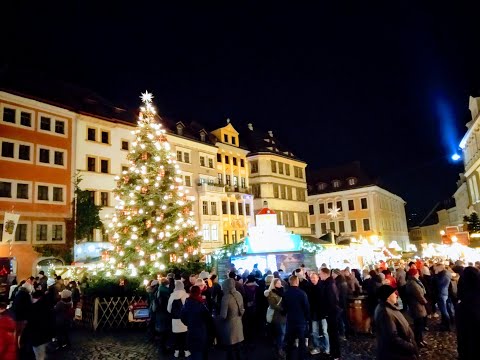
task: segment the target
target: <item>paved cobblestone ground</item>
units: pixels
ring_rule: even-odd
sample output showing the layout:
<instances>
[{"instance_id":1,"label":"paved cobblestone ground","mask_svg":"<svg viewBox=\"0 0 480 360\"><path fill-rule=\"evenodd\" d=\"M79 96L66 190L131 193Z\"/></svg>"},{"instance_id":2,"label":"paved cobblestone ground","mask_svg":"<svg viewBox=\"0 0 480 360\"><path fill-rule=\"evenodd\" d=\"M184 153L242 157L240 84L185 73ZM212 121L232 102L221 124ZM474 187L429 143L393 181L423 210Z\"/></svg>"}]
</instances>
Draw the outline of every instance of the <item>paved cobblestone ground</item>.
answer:
<instances>
[{"instance_id":1,"label":"paved cobblestone ground","mask_svg":"<svg viewBox=\"0 0 480 360\"><path fill-rule=\"evenodd\" d=\"M138 330L94 333L83 330L74 330L72 334L72 348L67 350L61 350L51 356L51 359L94 360L125 359L151 360L170 360L175 358L171 355L161 355L154 343L148 342L144 331ZM429 321L430 330L425 338L429 345L428 349L421 349L421 360L452 360L457 359L455 332L440 332L438 321ZM375 339L371 337L358 335L342 341L342 360L358 360L375 359ZM254 349L246 350L248 360L260 359L265 360L276 359L271 347L265 343L259 343ZM219 350L211 349L209 360L222 360L226 358L225 353ZM322 360L327 358L320 355L310 356L312 360Z\"/></svg>"}]
</instances>

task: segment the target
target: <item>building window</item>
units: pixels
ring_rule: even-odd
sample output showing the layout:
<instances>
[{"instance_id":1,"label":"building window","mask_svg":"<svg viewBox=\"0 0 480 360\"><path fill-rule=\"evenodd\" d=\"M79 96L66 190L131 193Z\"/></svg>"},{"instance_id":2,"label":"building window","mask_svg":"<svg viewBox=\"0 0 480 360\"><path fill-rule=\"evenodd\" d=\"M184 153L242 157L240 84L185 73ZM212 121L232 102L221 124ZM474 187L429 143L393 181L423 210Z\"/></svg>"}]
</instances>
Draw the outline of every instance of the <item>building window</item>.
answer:
<instances>
[{"instance_id":1,"label":"building window","mask_svg":"<svg viewBox=\"0 0 480 360\"><path fill-rule=\"evenodd\" d=\"M39 185L37 189L38 189L37 200L47 201L49 200L48 195L48 186Z\"/></svg>"},{"instance_id":2,"label":"building window","mask_svg":"<svg viewBox=\"0 0 480 360\"><path fill-rule=\"evenodd\" d=\"M124 150L128 151L129 149L129 142L127 141L121 141L121 149Z\"/></svg>"},{"instance_id":3,"label":"building window","mask_svg":"<svg viewBox=\"0 0 480 360\"><path fill-rule=\"evenodd\" d=\"M237 231L233 230L232 233L232 243L235 243L233 244L237 243Z\"/></svg>"},{"instance_id":4,"label":"building window","mask_svg":"<svg viewBox=\"0 0 480 360\"><path fill-rule=\"evenodd\" d=\"M221 163L222 161L222 155L219 153L217 153L217 162Z\"/></svg>"},{"instance_id":5,"label":"building window","mask_svg":"<svg viewBox=\"0 0 480 360\"><path fill-rule=\"evenodd\" d=\"M289 164L285 164L285 175L290 176L290 166Z\"/></svg>"},{"instance_id":6,"label":"building window","mask_svg":"<svg viewBox=\"0 0 480 360\"><path fill-rule=\"evenodd\" d=\"M42 147L39 151L39 161L42 163L49 163L50 161L50 150L48 149L42 149Z\"/></svg>"},{"instance_id":7,"label":"building window","mask_svg":"<svg viewBox=\"0 0 480 360\"><path fill-rule=\"evenodd\" d=\"M63 188L59 187L53 187L53 201L59 202L63 202Z\"/></svg>"},{"instance_id":8,"label":"building window","mask_svg":"<svg viewBox=\"0 0 480 360\"><path fill-rule=\"evenodd\" d=\"M349 178L348 181L348 185L352 186L355 185L356 185L357 181L357 179L355 178Z\"/></svg>"},{"instance_id":9,"label":"building window","mask_svg":"<svg viewBox=\"0 0 480 360\"><path fill-rule=\"evenodd\" d=\"M342 211L342 203L341 201L337 201L336 204L337 209L340 211Z\"/></svg>"},{"instance_id":10,"label":"building window","mask_svg":"<svg viewBox=\"0 0 480 360\"><path fill-rule=\"evenodd\" d=\"M101 142L104 144L109 144L109 132L107 131L101 131Z\"/></svg>"},{"instance_id":11,"label":"building window","mask_svg":"<svg viewBox=\"0 0 480 360\"><path fill-rule=\"evenodd\" d=\"M61 120L55 120L55 133L61 134L65 134L65 122Z\"/></svg>"},{"instance_id":12,"label":"building window","mask_svg":"<svg viewBox=\"0 0 480 360\"><path fill-rule=\"evenodd\" d=\"M228 214L227 209L227 203L226 201L222 201L222 214L226 214L224 215Z\"/></svg>"},{"instance_id":13,"label":"building window","mask_svg":"<svg viewBox=\"0 0 480 360\"><path fill-rule=\"evenodd\" d=\"M100 192L101 206L108 207L109 205L109 193L107 192Z\"/></svg>"},{"instance_id":14,"label":"building window","mask_svg":"<svg viewBox=\"0 0 480 360\"><path fill-rule=\"evenodd\" d=\"M92 157L87 157L87 171L94 172L96 171L96 158Z\"/></svg>"},{"instance_id":15,"label":"building window","mask_svg":"<svg viewBox=\"0 0 480 360\"><path fill-rule=\"evenodd\" d=\"M342 234L345 232L345 226L344 221L339 221L339 233L343 233Z\"/></svg>"},{"instance_id":16,"label":"building window","mask_svg":"<svg viewBox=\"0 0 480 360\"><path fill-rule=\"evenodd\" d=\"M22 126L31 127L31 119L32 115L31 113L22 111L20 117L20 123Z\"/></svg>"},{"instance_id":17,"label":"building window","mask_svg":"<svg viewBox=\"0 0 480 360\"><path fill-rule=\"evenodd\" d=\"M313 205L309 205L309 213L310 215L314 215L314 206Z\"/></svg>"},{"instance_id":18,"label":"building window","mask_svg":"<svg viewBox=\"0 0 480 360\"><path fill-rule=\"evenodd\" d=\"M226 176L226 185L230 186L231 184L231 179L230 175L226 175L225 178Z\"/></svg>"},{"instance_id":19,"label":"building window","mask_svg":"<svg viewBox=\"0 0 480 360\"><path fill-rule=\"evenodd\" d=\"M47 241L48 239L48 226L45 224L37 224L36 227L36 241Z\"/></svg>"},{"instance_id":20,"label":"building window","mask_svg":"<svg viewBox=\"0 0 480 360\"><path fill-rule=\"evenodd\" d=\"M353 199L349 199L348 202L348 207L349 211L353 211L355 210L354 201Z\"/></svg>"},{"instance_id":21,"label":"building window","mask_svg":"<svg viewBox=\"0 0 480 360\"><path fill-rule=\"evenodd\" d=\"M237 158L236 157L232 157L233 165L236 166L237 166Z\"/></svg>"},{"instance_id":22,"label":"building window","mask_svg":"<svg viewBox=\"0 0 480 360\"><path fill-rule=\"evenodd\" d=\"M329 227L330 225L330 230L334 232L334 233L336 232L335 227L335 222L330 222Z\"/></svg>"},{"instance_id":23,"label":"building window","mask_svg":"<svg viewBox=\"0 0 480 360\"><path fill-rule=\"evenodd\" d=\"M258 173L258 162L256 159L255 161L251 161L250 164L251 173L253 174L254 173Z\"/></svg>"},{"instance_id":24,"label":"building window","mask_svg":"<svg viewBox=\"0 0 480 360\"><path fill-rule=\"evenodd\" d=\"M370 226L369 219L363 219L363 230L366 231L370 231Z\"/></svg>"},{"instance_id":25,"label":"building window","mask_svg":"<svg viewBox=\"0 0 480 360\"><path fill-rule=\"evenodd\" d=\"M281 197L282 199L286 199L286 189L285 185L280 185L280 189Z\"/></svg>"},{"instance_id":26,"label":"building window","mask_svg":"<svg viewBox=\"0 0 480 360\"><path fill-rule=\"evenodd\" d=\"M236 137L232 136L232 144L235 145L236 145Z\"/></svg>"},{"instance_id":27,"label":"building window","mask_svg":"<svg viewBox=\"0 0 480 360\"><path fill-rule=\"evenodd\" d=\"M238 215L243 215L243 203L238 203Z\"/></svg>"},{"instance_id":28,"label":"building window","mask_svg":"<svg viewBox=\"0 0 480 360\"><path fill-rule=\"evenodd\" d=\"M294 175L296 178L300 178L303 179L303 169L299 167L295 166L294 167Z\"/></svg>"},{"instance_id":29,"label":"building window","mask_svg":"<svg viewBox=\"0 0 480 360\"><path fill-rule=\"evenodd\" d=\"M200 135L200 140L203 142L207 141L206 140L206 134L203 132L201 132Z\"/></svg>"},{"instance_id":30,"label":"building window","mask_svg":"<svg viewBox=\"0 0 480 360\"><path fill-rule=\"evenodd\" d=\"M52 225L52 241L63 241L63 225Z\"/></svg>"},{"instance_id":31,"label":"building window","mask_svg":"<svg viewBox=\"0 0 480 360\"><path fill-rule=\"evenodd\" d=\"M317 189L318 191L322 191L326 189L327 185L326 183L321 183L317 184Z\"/></svg>"},{"instance_id":32,"label":"building window","mask_svg":"<svg viewBox=\"0 0 480 360\"><path fill-rule=\"evenodd\" d=\"M229 156L225 156L225 164L229 164Z\"/></svg>"},{"instance_id":33,"label":"building window","mask_svg":"<svg viewBox=\"0 0 480 360\"><path fill-rule=\"evenodd\" d=\"M321 214L325 214L325 205L324 203L320 203L319 206L319 213Z\"/></svg>"},{"instance_id":34,"label":"building window","mask_svg":"<svg viewBox=\"0 0 480 360\"><path fill-rule=\"evenodd\" d=\"M15 125L16 110L11 108L4 108L3 111L3 121L5 122L14 123Z\"/></svg>"},{"instance_id":35,"label":"building window","mask_svg":"<svg viewBox=\"0 0 480 360\"><path fill-rule=\"evenodd\" d=\"M46 131L51 131L51 119L47 117L41 116L40 123L40 129Z\"/></svg>"},{"instance_id":36,"label":"building window","mask_svg":"<svg viewBox=\"0 0 480 360\"><path fill-rule=\"evenodd\" d=\"M64 164L64 153L60 151L55 151L54 154L54 164L57 165L63 166Z\"/></svg>"},{"instance_id":37,"label":"building window","mask_svg":"<svg viewBox=\"0 0 480 360\"><path fill-rule=\"evenodd\" d=\"M3 141L2 144L2 157L14 158L14 143Z\"/></svg>"},{"instance_id":38,"label":"building window","mask_svg":"<svg viewBox=\"0 0 480 360\"><path fill-rule=\"evenodd\" d=\"M296 192L297 200L300 201L304 201L306 200L305 193L305 189L301 188L296 188Z\"/></svg>"},{"instance_id":39,"label":"building window","mask_svg":"<svg viewBox=\"0 0 480 360\"><path fill-rule=\"evenodd\" d=\"M214 167L213 162L213 158L208 158L208 165L209 163L208 167L213 169Z\"/></svg>"},{"instance_id":40,"label":"building window","mask_svg":"<svg viewBox=\"0 0 480 360\"><path fill-rule=\"evenodd\" d=\"M356 220L350 220L350 224L351 232L357 232L357 225Z\"/></svg>"},{"instance_id":41,"label":"building window","mask_svg":"<svg viewBox=\"0 0 480 360\"><path fill-rule=\"evenodd\" d=\"M368 209L368 207L367 198L361 198L361 209Z\"/></svg>"},{"instance_id":42,"label":"building window","mask_svg":"<svg viewBox=\"0 0 480 360\"><path fill-rule=\"evenodd\" d=\"M238 187L238 178L237 176L233 176L233 185L234 187Z\"/></svg>"},{"instance_id":43,"label":"building window","mask_svg":"<svg viewBox=\"0 0 480 360\"><path fill-rule=\"evenodd\" d=\"M29 185L27 184L18 183L17 186L17 196L16 194L17 199L28 199L29 197L29 193L28 188L29 190Z\"/></svg>"},{"instance_id":44,"label":"building window","mask_svg":"<svg viewBox=\"0 0 480 360\"><path fill-rule=\"evenodd\" d=\"M229 244L229 232L230 231L226 230L224 232L224 244Z\"/></svg>"},{"instance_id":45,"label":"building window","mask_svg":"<svg viewBox=\"0 0 480 360\"><path fill-rule=\"evenodd\" d=\"M16 230L15 237L15 241L19 241L24 242L22 241L27 241L27 224L18 224Z\"/></svg>"},{"instance_id":46,"label":"building window","mask_svg":"<svg viewBox=\"0 0 480 360\"><path fill-rule=\"evenodd\" d=\"M128 172L129 168L128 166L122 165L121 168L122 174L124 172Z\"/></svg>"},{"instance_id":47,"label":"building window","mask_svg":"<svg viewBox=\"0 0 480 360\"><path fill-rule=\"evenodd\" d=\"M241 177L241 186L242 188L246 188L246 179L243 177Z\"/></svg>"},{"instance_id":48,"label":"building window","mask_svg":"<svg viewBox=\"0 0 480 360\"><path fill-rule=\"evenodd\" d=\"M184 179L185 186L190 187L191 187L191 177L190 175L186 175L185 174Z\"/></svg>"},{"instance_id":49,"label":"building window","mask_svg":"<svg viewBox=\"0 0 480 360\"><path fill-rule=\"evenodd\" d=\"M210 228L209 224L203 224L202 228L203 232L203 240L208 241L210 240Z\"/></svg>"},{"instance_id":50,"label":"building window","mask_svg":"<svg viewBox=\"0 0 480 360\"><path fill-rule=\"evenodd\" d=\"M109 160L105 159L101 159L100 166L101 164L101 170L100 168L101 173L105 173L108 174L109 172Z\"/></svg>"},{"instance_id":51,"label":"building window","mask_svg":"<svg viewBox=\"0 0 480 360\"><path fill-rule=\"evenodd\" d=\"M240 159L240 167L245 167L245 164L244 159Z\"/></svg>"},{"instance_id":52,"label":"building window","mask_svg":"<svg viewBox=\"0 0 480 360\"><path fill-rule=\"evenodd\" d=\"M333 203L332 202L328 202L327 204L327 208L328 210L333 209Z\"/></svg>"},{"instance_id":53,"label":"building window","mask_svg":"<svg viewBox=\"0 0 480 360\"><path fill-rule=\"evenodd\" d=\"M236 211L235 211L236 209L235 202L230 202L230 214L232 215L236 215Z\"/></svg>"},{"instance_id":54,"label":"building window","mask_svg":"<svg viewBox=\"0 0 480 360\"><path fill-rule=\"evenodd\" d=\"M12 198L12 193L11 189L12 187L12 183L8 182L0 181L0 197L7 198Z\"/></svg>"},{"instance_id":55,"label":"building window","mask_svg":"<svg viewBox=\"0 0 480 360\"><path fill-rule=\"evenodd\" d=\"M277 168L276 161L272 160L271 160L271 170L274 174L275 173L277 172Z\"/></svg>"},{"instance_id":56,"label":"building window","mask_svg":"<svg viewBox=\"0 0 480 360\"><path fill-rule=\"evenodd\" d=\"M246 203L248 204L245 204L245 210L246 216L250 216L250 204Z\"/></svg>"},{"instance_id":57,"label":"building window","mask_svg":"<svg viewBox=\"0 0 480 360\"><path fill-rule=\"evenodd\" d=\"M217 215L217 203L215 202L211 202L211 215Z\"/></svg>"},{"instance_id":58,"label":"building window","mask_svg":"<svg viewBox=\"0 0 480 360\"><path fill-rule=\"evenodd\" d=\"M177 149L177 161L182 162L182 157L183 153L182 151L178 151Z\"/></svg>"},{"instance_id":59,"label":"building window","mask_svg":"<svg viewBox=\"0 0 480 360\"><path fill-rule=\"evenodd\" d=\"M226 134L224 134L224 142L227 143L228 143L228 135Z\"/></svg>"},{"instance_id":60,"label":"building window","mask_svg":"<svg viewBox=\"0 0 480 360\"><path fill-rule=\"evenodd\" d=\"M327 232L327 223L323 222L321 224L321 232L322 234L326 234Z\"/></svg>"},{"instance_id":61,"label":"building window","mask_svg":"<svg viewBox=\"0 0 480 360\"><path fill-rule=\"evenodd\" d=\"M332 183L333 187L335 188L339 188L341 184L340 180L334 180Z\"/></svg>"},{"instance_id":62,"label":"building window","mask_svg":"<svg viewBox=\"0 0 480 360\"><path fill-rule=\"evenodd\" d=\"M201 166L205 167L206 165L205 166L206 162L205 164L205 158L204 156L200 156L200 166Z\"/></svg>"},{"instance_id":63,"label":"building window","mask_svg":"<svg viewBox=\"0 0 480 360\"><path fill-rule=\"evenodd\" d=\"M208 203L207 201L203 201L202 203L203 215L208 215Z\"/></svg>"},{"instance_id":64,"label":"building window","mask_svg":"<svg viewBox=\"0 0 480 360\"><path fill-rule=\"evenodd\" d=\"M211 240L214 241L218 241L218 225L216 224L211 224L211 228L210 226L211 232Z\"/></svg>"},{"instance_id":65,"label":"building window","mask_svg":"<svg viewBox=\"0 0 480 360\"><path fill-rule=\"evenodd\" d=\"M96 129L94 128L88 128L87 131L87 140L92 141L96 141Z\"/></svg>"},{"instance_id":66,"label":"building window","mask_svg":"<svg viewBox=\"0 0 480 360\"><path fill-rule=\"evenodd\" d=\"M279 198L279 185L277 184L273 184L273 194L274 198Z\"/></svg>"},{"instance_id":67,"label":"building window","mask_svg":"<svg viewBox=\"0 0 480 360\"><path fill-rule=\"evenodd\" d=\"M286 187L287 189L287 199L292 200L293 200L292 191L292 187L288 186Z\"/></svg>"},{"instance_id":68,"label":"building window","mask_svg":"<svg viewBox=\"0 0 480 360\"><path fill-rule=\"evenodd\" d=\"M221 185L223 185L223 175L221 173L217 173L218 184Z\"/></svg>"},{"instance_id":69,"label":"building window","mask_svg":"<svg viewBox=\"0 0 480 360\"><path fill-rule=\"evenodd\" d=\"M186 163L190 163L190 153L186 152L184 152L184 162Z\"/></svg>"},{"instance_id":70,"label":"building window","mask_svg":"<svg viewBox=\"0 0 480 360\"><path fill-rule=\"evenodd\" d=\"M311 224L310 227L312 236L313 235L317 234L316 233L316 228L315 224Z\"/></svg>"},{"instance_id":71,"label":"building window","mask_svg":"<svg viewBox=\"0 0 480 360\"><path fill-rule=\"evenodd\" d=\"M31 147L27 145L19 145L19 159L29 161L30 159L30 151Z\"/></svg>"},{"instance_id":72,"label":"building window","mask_svg":"<svg viewBox=\"0 0 480 360\"><path fill-rule=\"evenodd\" d=\"M250 187L252 187L252 193L255 198L260 198L261 196L261 185L259 184L254 184ZM274 183L274 190L276 185Z\"/></svg>"},{"instance_id":73,"label":"building window","mask_svg":"<svg viewBox=\"0 0 480 360\"><path fill-rule=\"evenodd\" d=\"M278 170L279 174L282 174L283 176L284 172L283 163L279 162L278 163Z\"/></svg>"}]
</instances>

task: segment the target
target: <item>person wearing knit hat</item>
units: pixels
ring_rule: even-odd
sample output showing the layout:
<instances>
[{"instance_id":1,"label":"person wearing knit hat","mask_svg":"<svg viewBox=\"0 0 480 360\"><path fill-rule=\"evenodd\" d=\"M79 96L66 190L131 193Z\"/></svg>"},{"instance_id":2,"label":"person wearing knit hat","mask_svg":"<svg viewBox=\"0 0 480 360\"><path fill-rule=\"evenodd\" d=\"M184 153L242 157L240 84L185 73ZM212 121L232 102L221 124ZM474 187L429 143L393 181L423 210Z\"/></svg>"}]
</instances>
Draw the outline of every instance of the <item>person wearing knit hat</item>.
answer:
<instances>
[{"instance_id":1,"label":"person wearing knit hat","mask_svg":"<svg viewBox=\"0 0 480 360\"><path fill-rule=\"evenodd\" d=\"M57 302L54 308L55 315L56 333L56 337L58 340L58 345L61 347L65 347L70 346L69 334L74 313L73 314L72 292L68 290L62 290L60 293L61 300Z\"/></svg>"},{"instance_id":2,"label":"person wearing knit hat","mask_svg":"<svg viewBox=\"0 0 480 360\"><path fill-rule=\"evenodd\" d=\"M419 270L412 268L408 272L408 279L405 291L406 293L407 301L410 313L414 321L414 333L416 342L419 347L424 347L428 345L423 339L423 332L425 325L425 320L427 313L425 305L427 304L426 295L426 290L423 284L419 279Z\"/></svg>"},{"instance_id":3,"label":"person wearing knit hat","mask_svg":"<svg viewBox=\"0 0 480 360\"><path fill-rule=\"evenodd\" d=\"M376 308L374 317L376 326L377 348L377 360L389 360L394 359L415 360L418 356L418 349L415 343L413 331L412 331L408 322L405 318L396 304L397 300L395 289L388 285L383 285L377 289L377 296L379 299L379 303Z\"/></svg>"}]
</instances>

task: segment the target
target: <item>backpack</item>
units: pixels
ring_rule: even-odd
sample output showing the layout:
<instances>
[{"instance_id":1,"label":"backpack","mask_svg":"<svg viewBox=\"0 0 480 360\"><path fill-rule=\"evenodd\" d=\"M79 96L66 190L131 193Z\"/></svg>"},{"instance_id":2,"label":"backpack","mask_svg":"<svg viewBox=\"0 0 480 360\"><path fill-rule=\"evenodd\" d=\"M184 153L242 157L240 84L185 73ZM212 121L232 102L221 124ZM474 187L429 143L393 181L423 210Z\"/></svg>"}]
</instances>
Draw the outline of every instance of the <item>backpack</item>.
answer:
<instances>
[{"instance_id":1,"label":"backpack","mask_svg":"<svg viewBox=\"0 0 480 360\"><path fill-rule=\"evenodd\" d=\"M183 307L183 303L182 303L181 299L177 299L172 302L171 313L173 319L180 319L181 317L181 311Z\"/></svg>"}]
</instances>

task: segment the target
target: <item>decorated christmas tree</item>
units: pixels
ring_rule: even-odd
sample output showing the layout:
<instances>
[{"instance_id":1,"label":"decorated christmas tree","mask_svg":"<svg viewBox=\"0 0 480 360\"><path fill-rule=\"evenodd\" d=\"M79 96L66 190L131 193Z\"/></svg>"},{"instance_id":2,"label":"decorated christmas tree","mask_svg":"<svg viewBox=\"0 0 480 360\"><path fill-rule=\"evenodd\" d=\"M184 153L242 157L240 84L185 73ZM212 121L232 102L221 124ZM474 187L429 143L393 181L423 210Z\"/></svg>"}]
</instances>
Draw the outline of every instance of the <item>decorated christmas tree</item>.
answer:
<instances>
[{"instance_id":1,"label":"decorated christmas tree","mask_svg":"<svg viewBox=\"0 0 480 360\"><path fill-rule=\"evenodd\" d=\"M178 266L190 261L198 261L201 255L199 231L193 218L192 203L193 199L183 185L183 179L179 176L180 171L162 126L155 119L156 113L152 103L152 95L146 91L142 96L143 105L140 109L137 129L131 132L135 138L128 156L129 168L116 178L118 184L115 191L117 206L107 230L115 248L107 254L105 270L107 276L145 277L154 275L174 265Z\"/></svg>"}]
</instances>

